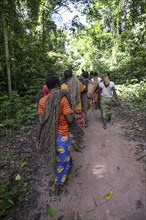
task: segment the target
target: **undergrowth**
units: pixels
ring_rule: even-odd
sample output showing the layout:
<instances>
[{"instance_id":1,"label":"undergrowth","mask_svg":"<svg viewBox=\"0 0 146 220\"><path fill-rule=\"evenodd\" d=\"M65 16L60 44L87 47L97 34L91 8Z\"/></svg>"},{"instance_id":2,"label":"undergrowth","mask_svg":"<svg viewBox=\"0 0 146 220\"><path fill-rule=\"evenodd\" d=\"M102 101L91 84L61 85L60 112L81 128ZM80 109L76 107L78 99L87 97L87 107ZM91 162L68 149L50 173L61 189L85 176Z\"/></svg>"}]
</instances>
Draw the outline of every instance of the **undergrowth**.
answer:
<instances>
[{"instance_id":1,"label":"undergrowth","mask_svg":"<svg viewBox=\"0 0 146 220\"><path fill-rule=\"evenodd\" d=\"M144 137L145 135L145 125L146 107L146 81L142 81L139 83L129 84L129 83L121 85L116 86L117 93L121 103L122 111L124 115L124 116L128 116L131 118L132 126L135 130L139 132L138 135Z\"/></svg>"},{"instance_id":2,"label":"undergrowth","mask_svg":"<svg viewBox=\"0 0 146 220\"><path fill-rule=\"evenodd\" d=\"M24 132L28 129L33 125L35 121L35 117L37 109L37 104L36 104L32 95L26 95L22 98L17 92L13 92L10 97L6 96L6 95L0 98L0 112L1 116L0 127L2 134L12 134L14 130L18 130ZM1 213L0 217L7 215L9 209L19 202L25 201L26 197L27 198L25 194L29 192L27 188L29 178L23 178L23 174L22 169L24 170L25 175L28 175L28 167L24 161L20 159L20 154L19 157L19 161L17 161L14 157L13 153L8 152L3 160L2 156L0 160L9 161L13 161L19 162L19 167L17 167L17 173L21 175L13 176L13 181L10 179L1 179L0 184L0 213ZM134 117L138 117L144 121L143 114L146 110L146 82L143 81L139 83L129 84L129 83L121 85L117 85L116 88L122 106L125 110L127 115L128 114Z\"/></svg>"},{"instance_id":3,"label":"undergrowth","mask_svg":"<svg viewBox=\"0 0 146 220\"><path fill-rule=\"evenodd\" d=\"M26 158L22 158L21 151L19 145L32 129L33 125L34 125L37 108L37 104L36 103L33 95L26 95L22 97L16 92L12 92L10 97L6 95L0 97L0 113L1 117L0 122L0 132L1 144L0 149L2 153L1 157L0 164L5 169L1 169L0 182L0 217L6 216L9 212L11 208L17 204L21 203L26 201L31 191L31 187L29 183L30 173L30 169L24 161L22 161Z\"/></svg>"},{"instance_id":4,"label":"undergrowth","mask_svg":"<svg viewBox=\"0 0 146 220\"><path fill-rule=\"evenodd\" d=\"M37 109L37 106L34 100L34 97L30 95L26 95L22 97L16 92L12 92L10 97L7 95L0 97L0 111L1 119L0 123L1 135L5 134L5 137L7 134L11 134L11 131L14 130L24 131L31 126L34 121Z\"/></svg>"},{"instance_id":5,"label":"undergrowth","mask_svg":"<svg viewBox=\"0 0 146 220\"><path fill-rule=\"evenodd\" d=\"M3 179L1 176L0 181L0 217L5 216L9 213L9 211L12 207L21 203L21 204L28 200L32 190L30 184L29 185L31 169L28 166L28 165L26 161L24 161L20 163L20 158L19 160L13 157L15 156L11 155L11 157L7 157L7 155L6 154L4 159L4 157L2 158L3 164L4 166L4 163L6 167L10 169L10 165L13 171L14 165L16 166L14 174L10 173L8 175L8 169ZM6 161L7 163L9 166L6 165Z\"/></svg>"},{"instance_id":6,"label":"undergrowth","mask_svg":"<svg viewBox=\"0 0 146 220\"><path fill-rule=\"evenodd\" d=\"M129 109L129 114L137 113L138 110L142 111L146 111L146 81L141 81L140 83L130 84L129 83L121 85L117 85L116 88L118 95L119 96L123 106L124 107L128 109Z\"/></svg>"}]
</instances>

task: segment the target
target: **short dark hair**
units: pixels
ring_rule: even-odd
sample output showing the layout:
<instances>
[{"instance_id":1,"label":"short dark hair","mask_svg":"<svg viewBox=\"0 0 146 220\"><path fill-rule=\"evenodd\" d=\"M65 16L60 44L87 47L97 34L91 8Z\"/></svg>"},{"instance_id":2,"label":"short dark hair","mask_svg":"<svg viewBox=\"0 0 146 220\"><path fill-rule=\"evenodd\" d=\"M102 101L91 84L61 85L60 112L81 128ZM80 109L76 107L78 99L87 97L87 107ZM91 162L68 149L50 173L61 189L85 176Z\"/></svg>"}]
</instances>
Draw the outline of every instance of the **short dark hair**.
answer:
<instances>
[{"instance_id":1,"label":"short dark hair","mask_svg":"<svg viewBox=\"0 0 146 220\"><path fill-rule=\"evenodd\" d=\"M90 76L93 76L94 74L94 72L92 71L90 71Z\"/></svg>"},{"instance_id":2,"label":"short dark hair","mask_svg":"<svg viewBox=\"0 0 146 220\"><path fill-rule=\"evenodd\" d=\"M82 75L84 78L88 78L89 76L88 72L86 71L85 70L82 74Z\"/></svg>"},{"instance_id":3,"label":"short dark hair","mask_svg":"<svg viewBox=\"0 0 146 220\"><path fill-rule=\"evenodd\" d=\"M66 79L70 77L72 77L72 70L70 68L68 71L67 69L64 73L64 76Z\"/></svg>"},{"instance_id":4,"label":"short dark hair","mask_svg":"<svg viewBox=\"0 0 146 220\"><path fill-rule=\"evenodd\" d=\"M53 75L50 71L47 76L52 76Z\"/></svg>"},{"instance_id":5,"label":"short dark hair","mask_svg":"<svg viewBox=\"0 0 146 220\"><path fill-rule=\"evenodd\" d=\"M49 89L51 89L55 88L56 84L60 85L58 84L60 84L59 78L56 76L51 75L47 77L46 80L46 84Z\"/></svg>"},{"instance_id":6,"label":"short dark hair","mask_svg":"<svg viewBox=\"0 0 146 220\"><path fill-rule=\"evenodd\" d=\"M96 72L95 71L93 75L95 76L98 76L98 73Z\"/></svg>"}]
</instances>

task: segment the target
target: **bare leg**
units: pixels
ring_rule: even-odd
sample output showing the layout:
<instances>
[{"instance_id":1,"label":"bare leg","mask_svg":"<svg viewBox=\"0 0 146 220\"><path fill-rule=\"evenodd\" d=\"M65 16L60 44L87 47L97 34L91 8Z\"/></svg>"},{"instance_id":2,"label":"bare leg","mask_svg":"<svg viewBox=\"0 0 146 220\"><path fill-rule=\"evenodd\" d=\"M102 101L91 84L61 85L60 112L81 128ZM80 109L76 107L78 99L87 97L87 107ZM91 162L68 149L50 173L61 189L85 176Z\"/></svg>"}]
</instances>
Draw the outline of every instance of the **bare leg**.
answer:
<instances>
[{"instance_id":1,"label":"bare leg","mask_svg":"<svg viewBox=\"0 0 146 220\"><path fill-rule=\"evenodd\" d=\"M111 116L108 117L108 122L111 122Z\"/></svg>"},{"instance_id":2,"label":"bare leg","mask_svg":"<svg viewBox=\"0 0 146 220\"><path fill-rule=\"evenodd\" d=\"M106 129L107 127L106 123L106 119L103 118L103 128Z\"/></svg>"}]
</instances>

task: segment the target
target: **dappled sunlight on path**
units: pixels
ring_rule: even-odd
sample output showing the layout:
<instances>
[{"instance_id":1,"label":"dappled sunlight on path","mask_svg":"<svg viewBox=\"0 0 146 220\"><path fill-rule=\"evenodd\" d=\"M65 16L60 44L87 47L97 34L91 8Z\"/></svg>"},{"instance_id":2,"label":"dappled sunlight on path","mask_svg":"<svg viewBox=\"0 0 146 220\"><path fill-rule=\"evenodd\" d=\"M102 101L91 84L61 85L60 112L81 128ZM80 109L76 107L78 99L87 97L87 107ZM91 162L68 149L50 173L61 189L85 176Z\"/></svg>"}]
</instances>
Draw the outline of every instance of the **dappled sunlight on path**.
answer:
<instances>
[{"instance_id":1,"label":"dappled sunlight on path","mask_svg":"<svg viewBox=\"0 0 146 220\"><path fill-rule=\"evenodd\" d=\"M49 196L49 188L40 187L40 198L38 202L38 209L42 210L42 207L50 206L54 208L56 212L54 220L61 219L66 220L73 219L76 215L76 219L87 220L145 220L144 212L145 204L145 184L141 180L141 176L145 175L141 162L136 161L134 153L136 143L125 139L121 128L123 124L114 118L106 130L103 129L99 110L93 110L89 116L89 126L86 130L87 141L86 142L86 146L82 153L76 152L72 148L72 155L74 164L66 184L67 192L65 196L58 201L53 201ZM50 219L47 212L43 212L40 220L45 220ZM109 194L109 192L111 193L108 199L104 197Z\"/></svg>"},{"instance_id":2,"label":"dappled sunlight on path","mask_svg":"<svg viewBox=\"0 0 146 220\"><path fill-rule=\"evenodd\" d=\"M106 172L105 166L104 165L96 164L95 165L92 169L93 174L97 176L99 178L103 178L104 176L105 171Z\"/></svg>"}]
</instances>

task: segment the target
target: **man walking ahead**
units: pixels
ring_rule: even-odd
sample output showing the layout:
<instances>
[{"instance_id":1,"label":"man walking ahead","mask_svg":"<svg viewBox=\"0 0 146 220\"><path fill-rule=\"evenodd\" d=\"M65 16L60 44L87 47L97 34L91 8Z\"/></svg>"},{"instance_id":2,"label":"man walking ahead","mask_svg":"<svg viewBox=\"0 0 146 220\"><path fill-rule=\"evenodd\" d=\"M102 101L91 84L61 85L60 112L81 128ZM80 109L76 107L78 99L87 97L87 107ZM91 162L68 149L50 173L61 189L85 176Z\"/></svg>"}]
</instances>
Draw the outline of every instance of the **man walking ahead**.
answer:
<instances>
[{"instance_id":1,"label":"man walking ahead","mask_svg":"<svg viewBox=\"0 0 146 220\"><path fill-rule=\"evenodd\" d=\"M104 76L103 74L102 77L103 75L103 80L99 85L101 96L100 104L101 108L101 114L103 122L103 128L106 129L107 127L107 121L109 122L111 121L111 117L112 111L111 113L112 101L112 97L114 96L117 103L117 105L121 105L120 104L118 100L117 95L115 88L115 83L109 80L110 74L109 76L109 72L105 72Z\"/></svg>"},{"instance_id":2,"label":"man walking ahead","mask_svg":"<svg viewBox=\"0 0 146 220\"><path fill-rule=\"evenodd\" d=\"M70 125L73 121L73 117L72 110L70 104L70 98L68 92L60 89L60 85L59 78L55 76L49 76L46 80L46 84L50 91L47 95L40 99L38 107L38 119L39 123L38 126L41 126L40 133L38 138L40 147L44 148L48 152L49 158L50 172L51 170L52 175L55 180L55 188L54 193L52 197L53 200L56 200L63 196L65 192L64 184L66 180L69 168L72 166L72 161L70 151L69 123Z\"/></svg>"}]
</instances>

